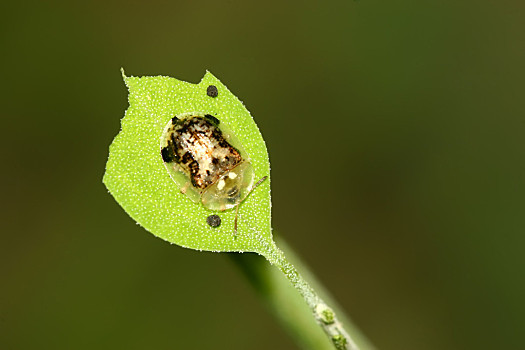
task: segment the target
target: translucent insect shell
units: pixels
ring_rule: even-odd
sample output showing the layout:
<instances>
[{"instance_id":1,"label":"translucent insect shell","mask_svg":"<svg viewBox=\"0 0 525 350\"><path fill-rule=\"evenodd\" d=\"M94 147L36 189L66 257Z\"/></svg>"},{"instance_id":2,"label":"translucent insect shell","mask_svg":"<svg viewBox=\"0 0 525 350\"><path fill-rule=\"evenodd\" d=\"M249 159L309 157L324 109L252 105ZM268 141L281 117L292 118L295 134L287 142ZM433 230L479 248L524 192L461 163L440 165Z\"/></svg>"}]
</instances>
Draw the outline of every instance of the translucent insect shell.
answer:
<instances>
[{"instance_id":1,"label":"translucent insect shell","mask_svg":"<svg viewBox=\"0 0 525 350\"><path fill-rule=\"evenodd\" d=\"M228 126L213 116L198 112L193 112L176 116L168 122L162 134L160 142L161 154L164 164L170 176L179 187L182 193L186 194L192 201L203 204L207 208L213 210L226 210L234 207L244 200L252 187L255 176L254 170L246 153Z\"/></svg>"}]
</instances>

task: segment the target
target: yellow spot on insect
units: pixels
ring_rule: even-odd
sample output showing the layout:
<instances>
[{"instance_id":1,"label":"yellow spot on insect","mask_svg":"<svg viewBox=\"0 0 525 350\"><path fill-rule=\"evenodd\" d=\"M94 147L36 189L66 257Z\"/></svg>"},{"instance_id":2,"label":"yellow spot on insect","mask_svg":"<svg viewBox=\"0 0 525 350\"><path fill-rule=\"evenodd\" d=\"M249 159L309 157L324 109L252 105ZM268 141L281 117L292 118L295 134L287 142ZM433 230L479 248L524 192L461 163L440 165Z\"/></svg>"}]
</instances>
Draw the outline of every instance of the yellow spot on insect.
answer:
<instances>
[{"instance_id":1,"label":"yellow spot on insect","mask_svg":"<svg viewBox=\"0 0 525 350\"><path fill-rule=\"evenodd\" d=\"M233 172L230 172L228 176L229 176L230 179L235 179L237 176L237 174Z\"/></svg>"},{"instance_id":2,"label":"yellow spot on insect","mask_svg":"<svg viewBox=\"0 0 525 350\"><path fill-rule=\"evenodd\" d=\"M224 179L221 179L218 183L217 188L218 186L218 190L222 190L225 186L225 182Z\"/></svg>"}]
</instances>

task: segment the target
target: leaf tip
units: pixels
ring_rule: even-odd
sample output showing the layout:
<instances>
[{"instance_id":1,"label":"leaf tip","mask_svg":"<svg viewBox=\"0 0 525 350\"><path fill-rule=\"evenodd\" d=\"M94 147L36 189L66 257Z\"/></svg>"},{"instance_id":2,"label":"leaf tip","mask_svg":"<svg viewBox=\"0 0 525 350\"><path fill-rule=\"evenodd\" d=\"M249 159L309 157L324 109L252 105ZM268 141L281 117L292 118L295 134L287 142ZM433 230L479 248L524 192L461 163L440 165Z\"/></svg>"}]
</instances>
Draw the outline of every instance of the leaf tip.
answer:
<instances>
[{"instance_id":1,"label":"leaf tip","mask_svg":"<svg viewBox=\"0 0 525 350\"><path fill-rule=\"evenodd\" d=\"M123 80L126 81L127 77L128 78L125 74L125 71L123 67L120 68L122 69L120 69Z\"/></svg>"},{"instance_id":2,"label":"leaf tip","mask_svg":"<svg viewBox=\"0 0 525 350\"><path fill-rule=\"evenodd\" d=\"M217 80L217 79L210 71L206 69L205 73L201 80L201 82L206 81L211 79L212 80Z\"/></svg>"}]
</instances>

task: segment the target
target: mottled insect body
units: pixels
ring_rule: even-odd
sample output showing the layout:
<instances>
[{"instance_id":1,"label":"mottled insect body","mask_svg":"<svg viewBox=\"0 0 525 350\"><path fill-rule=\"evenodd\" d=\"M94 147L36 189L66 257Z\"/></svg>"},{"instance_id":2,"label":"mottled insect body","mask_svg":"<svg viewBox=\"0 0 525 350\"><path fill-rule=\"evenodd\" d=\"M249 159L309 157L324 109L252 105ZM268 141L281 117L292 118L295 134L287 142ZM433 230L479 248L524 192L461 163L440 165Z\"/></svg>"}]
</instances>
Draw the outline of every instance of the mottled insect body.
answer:
<instances>
[{"instance_id":1,"label":"mottled insect body","mask_svg":"<svg viewBox=\"0 0 525 350\"><path fill-rule=\"evenodd\" d=\"M179 186L182 192L195 202L201 202L206 208L214 210L225 210L233 207L241 202L248 194L254 182L254 170L247 155L241 145L227 126L212 115L195 112L177 116L171 119L166 126L161 137L161 155L167 170L172 178Z\"/></svg>"},{"instance_id":2,"label":"mottled insect body","mask_svg":"<svg viewBox=\"0 0 525 350\"><path fill-rule=\"evenodd\" d=\"M173 119L167 135L167 146L162 149L164 160L176 162L190 177L193 186L202 190L216 182L221 175L237 166L243 159L239 151L228 143L224 137L217 124L210 116L193 116L189 118L179 119Z\"/></svg>"}]
</instances>

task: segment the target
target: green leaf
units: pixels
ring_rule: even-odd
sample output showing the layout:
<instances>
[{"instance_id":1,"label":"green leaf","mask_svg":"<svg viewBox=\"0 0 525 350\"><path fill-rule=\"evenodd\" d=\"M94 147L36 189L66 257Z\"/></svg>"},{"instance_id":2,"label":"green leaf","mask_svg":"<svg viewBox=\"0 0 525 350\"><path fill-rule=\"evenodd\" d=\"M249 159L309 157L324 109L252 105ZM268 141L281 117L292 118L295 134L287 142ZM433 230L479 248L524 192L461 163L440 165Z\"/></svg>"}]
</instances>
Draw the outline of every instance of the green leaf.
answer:
<instances>
[{"instance_id":1,"label":"green leaf","mask_svg":"<svg viewBox=\"0 0 525 350\"><path fill-rule=\"evenodd\" d=\"M202 204L192 202L179 188L170 177L163 163L160 151L160 138L166 124L176 115L189 112L200 112L213 115L230 127L250 157L257 179L270 175L269 159L264 140L253 119L242 103L211 73L207 72L199 84L192 84L169 77L127 77L123 74L124 80L129 90L129 107L121 123L121 130L111 145L103 182L117 201L136 222L158 237L181 246L198 250L219 251L256 252L266 256L272 248L270 181L269 177L257 187L239 207L238 230L234 236L235 208L225 211L214 211L206 209ZM222 221L219 227L213 228L207 224L206 219L211 214L219 215ZM207 96L207 89L211 84L218 88L218 97Z\"/></svg>"},{"instance_id":2,"label":"green leaf","mask_svg":"<svg viewBox=\"0 0 525 350\"><path fill-rule=\"evenodd\" d=\"M134 220L156 236L184 247L200 250L232 252L255 252L262 255L285 275L305 301L318 325L322 328L336 349L359 350L333 311L317 294L273 242L271 228L270 169L268 155L263 138L249 113L240 101L208 71L199 84L186 83L169 77L127 77L123 74L124 80L129 90L129 107L121 124L121 130L112 143L103 182L117 201ZM215 211L207 209L200 202L196 203L186 195L170 176L161 155L161 138L168 123L173 117L189 113L210 114L227 125L240 142L235 147L242 146L255 172L256 179L267 178L238 206L226 211ZM220 215L222 223L217 227L208 226L206 218L213 214ZM207 89L211 84L218 88L218 96L208 96ZM234 234L235 215L238 208L238 234ZM276 308L287 308L289 297L285 303L274 303ZM272 298L279 297L277 292Z\"/></svg>"}]
</instances>

